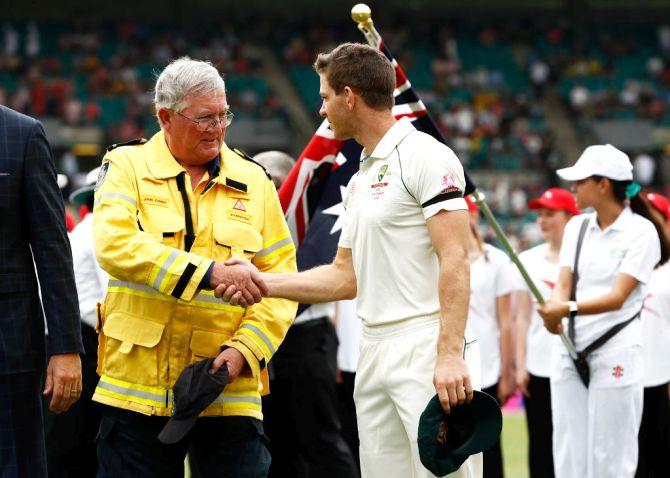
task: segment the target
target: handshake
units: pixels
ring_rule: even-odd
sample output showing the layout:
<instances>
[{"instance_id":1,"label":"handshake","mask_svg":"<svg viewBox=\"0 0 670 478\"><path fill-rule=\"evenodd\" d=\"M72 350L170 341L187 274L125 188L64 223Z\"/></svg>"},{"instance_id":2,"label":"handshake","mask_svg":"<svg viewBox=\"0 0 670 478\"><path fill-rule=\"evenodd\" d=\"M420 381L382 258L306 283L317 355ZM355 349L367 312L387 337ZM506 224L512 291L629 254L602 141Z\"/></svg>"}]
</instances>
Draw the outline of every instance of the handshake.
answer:
<instances>
[{"instance_id":1,"label":"handshake","mask_svg":"<svg viewBox=\"0 0 670 478\"><path fill-rule=\"evenodd\" d=\"M215 290L215 296L232 305L238 305L244 307L250 306L261 301L263 297L268 296L270 291L261 274L258 270L249 260L241 258L232 258L224 263L219 262L215 262L212 271L210 279L210 288Z\"/></svg>"}]
</instances>

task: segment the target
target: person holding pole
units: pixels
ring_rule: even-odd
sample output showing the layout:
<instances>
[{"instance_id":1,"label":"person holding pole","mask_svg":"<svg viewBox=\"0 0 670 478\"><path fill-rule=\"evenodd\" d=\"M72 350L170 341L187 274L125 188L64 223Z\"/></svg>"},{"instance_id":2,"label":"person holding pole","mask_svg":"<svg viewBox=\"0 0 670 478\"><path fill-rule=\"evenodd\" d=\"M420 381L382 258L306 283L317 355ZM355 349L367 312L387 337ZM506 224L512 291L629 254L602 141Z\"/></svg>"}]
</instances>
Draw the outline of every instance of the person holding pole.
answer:
<instances>
[{"instance_id":1,"label":"person holding pole","mask_svg":"<svg viewBox=\"0 0 670 478\"><path fill-rule=\"evenodd\" d=\"M479 382L479 353L477 344L465 331L469 298L468 227L467 205L463 197L466 179L460 162L448 147L415 128L407 117L396 120L392 114L395 73L392 64L376 47L346 42L328 53L319 55L314 66L320 78L321 115L327 119L337 141L352 138L363 146L359 171L352 177L344 197L345 217L337 254L332 263L296 274L262 274L271 296L288 298L304 303L320 303L357 297L357 314L363 325L354 396L359 427L361 471L363 478L427 478L435 476L421 465L417 444L419 416L436 392L447 414L453 407L471 401ZM451 477L481 477L481 453L469 457ZM214 293L234 302L234 288L221 286Z\"/></svg>"},{"instance_id":2,"label":"person holding pole","mask_svg":"<svg viewBox=\"0 0 670 478\"><path fill-rule=\"evenodd\" d=\"M524 407L526 412L529 442L528 453L530 478L550 478L554 476L552 452L552 432L550 386L551 350L560 344L557 338L548 333L543 324L542 319L532 305L532 295L527 285L519 274L514 300L517 305L516 330L516 383L524 397ZM550 188L539 197L530 201L528 207L537 212L537 223L545 242L519 254L519 258L528 271L545 299L550 297L559 275L559 255L564 229L568 221L580 212L571 193L565 189Z\"/></svg>"},{"instance_id":3,"label":"person holding pole","mask_svg":"<svg viewBox=\"0 0 670 478\"><path fill-rule=\"evenodd\" d=\"M578 208L592 207L595 212L574 217L566 226L559 258L559 278L551 298L538 308L549 332L563 332L562 318L568 317L568 334L584 366L579 373L573 360L560 348L551 373L551 392L555 473L557 477L622 478L635 476L638 458L637 436L642 413L643 385L640 312L647 284L655 267L666 262L670 253L670 246L660 223L652 217L647 203L639 194L640 186L633 182L631 162L626 154L609 144L588 147L574 166L558 170L558 175L572 184Z\"/></svg>"},{"instance_id":4,"label":"person holding pole","mask_svg":"<svg viewBox=\"0 0 670 478\"><path fill-rule=\"evenodd\" d=\"M478 230L479 208L467 195L466 200L470 213L470 229L468 253L470 264L470 295L468 317L468 324L480 343L481 363L487 365L481 369L481 390L496 398L500 406L504 405L515 389L514 381L511 312L511 294L514 284L510 260L506 253L499 249L483 242ZM501 445L499 439L490 450L483 452L483 478L500 478L504 476Z\"/></svg>"}]
</instances>

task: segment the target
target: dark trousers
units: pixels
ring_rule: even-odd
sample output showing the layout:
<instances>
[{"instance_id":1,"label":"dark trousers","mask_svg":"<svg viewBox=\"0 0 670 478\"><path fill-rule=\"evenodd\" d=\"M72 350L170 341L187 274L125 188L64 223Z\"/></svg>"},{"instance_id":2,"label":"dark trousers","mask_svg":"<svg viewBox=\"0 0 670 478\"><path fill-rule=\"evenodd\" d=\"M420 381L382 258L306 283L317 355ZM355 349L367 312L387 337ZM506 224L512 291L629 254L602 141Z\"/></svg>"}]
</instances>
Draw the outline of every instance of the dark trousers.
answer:
<instances>
[{"instance_id":1,"label":"dark trousers","mask_svg":"<svg viewBox=\"0 0 670 478\"><path fill-rule=\"evenodd\" d=\"M355 404L353 396L356 373L352 372L343 372L341 374L341 383L338 384L341 410L342 436L348 445L353 456L355 463L360 473L359 442Z\"/></svg>"},{"instance_id":2,"label":"dark trousers","mask_svg":"<svg viewBox=\"0 0 670 478\"><path fill-rule=\"evenodd\" d=\"M270 387L271 397L265 418L270 423L272 463L269 475L274 478L355 478L358 473L351 453L341 434L336 377L337 370L336 357L338 343L335 329L327 317L291 327L285 339L272 360L275 376Z\"/></svg>"},{"instance_id":3,"label":"dark trousers","mask_svg":"<svg viewBox=\"0 0 670 478\"><path fill-rule=\"evenodd\" d=\"M152 478L183 478L185 457L190 446L191 452L190 457L195 463L200 475L205 478L266 478L271 458L265 446L262 423L254 418L237 416L215 417L202 417L197 420L193 428L184 439L173 445L166 445L159 441L157 436L169 419L165 417L147 416L134 412L104 406L98 441L99 478L122 478L131 477Z\"/></svg>"},{"instance_id":4,"label":"dark trousers","mask_svg":"<svg viewBox=\"0 0 670 478\"><path fill-rule=\"evenodd\" d=\"M6 375L0 375L0 478L41 478L47 476L46 456L44 438L41 394L42 374L38 372L31 372Z\"/></svg>"},{"instance_id":5,"label":"dark trousers","mask_svg":"<svg viewBox=\"0 0 670 478\"><path fill-rule=\"evenodd\" d=\"M45 430L48 472L50 478L80 478L95 477L97 469L96 446L95 441L99 429L102 406L91 400L99 378L96 372L97 360L97 335L94 329L83 323L81 327L85 354L82 358L82 370L83 390L80 398L67 412L56 414L48 410L49 397L44 397Z\"/></svg>"},{"instance_id":6,"label":"dark trousers","mask_svg":"<svg viewBox=\"0 0 670 478\"><path fill-rule=\"evenodd\" d=\"M549 378L535 376L531 374L528 386L530 397L524 397L524 404L527 418L528 440L528 458L530 478L554 478L552 440L553 428L552 424L550 382Z\"/></svg>"},{"instance_id":7,"label":"dark trousers","mask_svg":"<svg viewBox=\"0 0 670 478\"><path fill-rule=\"evenodd\" d=\"M500 440L499 438L492 448L484 452L483 453L483 471L482 478L503 478L504 475L503 470L503 464ZM497 395L498 389L498 383L490 387L481 389L486 393L492 396L498 401Z\"/></svg>"},{"instance_id":8,"label":"dark trousers","mask_svg":"<svg viewBox=\"0 0 670 478\"><path fill-rule=\"evenodd\" d=\"M636 477L641 478L665 478L670 477L670 399L668 393L668 384L653 387L644 388L644 400L642 420L639 432L639 459Z\"/></svg>"}]
</instances>

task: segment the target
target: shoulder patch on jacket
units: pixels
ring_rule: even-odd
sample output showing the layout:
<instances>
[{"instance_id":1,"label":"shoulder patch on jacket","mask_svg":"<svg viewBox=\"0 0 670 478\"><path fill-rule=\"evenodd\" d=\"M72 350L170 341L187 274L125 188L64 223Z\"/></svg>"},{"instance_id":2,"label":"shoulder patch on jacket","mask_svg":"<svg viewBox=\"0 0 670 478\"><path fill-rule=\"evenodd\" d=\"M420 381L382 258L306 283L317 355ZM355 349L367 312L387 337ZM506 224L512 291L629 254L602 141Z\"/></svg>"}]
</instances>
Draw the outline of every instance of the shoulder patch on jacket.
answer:
<instances>
[{"instance_id":1,"label":"shoulder patch on jacket","mask_svg":"<svg viewBox=\"0 0 670 478\"><path fill-rule=\"evenodd\" d=\"M272 178L270 174L266 169L266 168L256 161L245 152L237 148L233 148L232 150L239 156L246 160L247 160L255 164L261 168L264 172L270 181Z\"/></svg>"},{"instance_id":2,"label":"shoulder patch on jacket","mask_svg":"<svg viewBox=\"0 0 670 478\"><path fill-rule=\"evenodd\" d=\"M113 144L107 147L106 150L107 152L112 151L112 150L121 146L130 146L141 145L147 142L147 139L143 138L137 138L126 142L118 143Z\"/></svg>"}]
</instances>

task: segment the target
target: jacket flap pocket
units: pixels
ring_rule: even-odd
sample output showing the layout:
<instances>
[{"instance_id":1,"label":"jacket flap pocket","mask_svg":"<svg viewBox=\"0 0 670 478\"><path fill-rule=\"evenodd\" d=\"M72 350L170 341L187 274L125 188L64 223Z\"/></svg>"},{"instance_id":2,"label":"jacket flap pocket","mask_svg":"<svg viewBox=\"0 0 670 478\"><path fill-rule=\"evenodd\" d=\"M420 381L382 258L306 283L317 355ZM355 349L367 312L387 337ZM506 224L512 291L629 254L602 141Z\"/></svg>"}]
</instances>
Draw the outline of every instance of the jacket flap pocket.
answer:
<instances>
[{"instance_id":1,"label":"jacket flap pocket","mask_svg":"<svg viewBox=\"0 0 670 478\"><path fill-rule=\"evenodd\" d=\"M213 236L217 243L230 247L238 248L247 252L256 253L262 249L263 239L261 234L257 230L250 226L230 222L222 223L213 223Z\"/></svg>"},{"instance_id":2,"label":"jacket flap pocket","mask_svg":"<svg viewBox=\"0 0 670 478\"><path fill-rule=\"evenodd\" d=\"M103 332L106 337L112 338L123 342L121 349L122 352L127 353L131 350L133 345L137 345L149 348L155 347L159 343L166 325L123 313L112 313L107 317L103 326Z\"/></svg>"},{"instance_id":3,"label":"jacket flap pocket","mask_svg":"<svg viewBox=\"0 0 670 478\"><path fill-rule=\"evenodd\" d=\"M143 230L150 233L171 233L173 234L184 229L185 227L185 221L183 217L168 211L166 211L161 208L152 208L142 211L141 209L138 213L138 219Z\"/></svg>"},{"instance_id":4,"label":"jacket flap pocket","mask_svg":"<svg viewBox=\"0 0 670 478\"><path fill-rule=\"evenodd\" d=\"M190 343L190 348L193 354L202 357L216 357L220 352L220 346L229 338L225 334L201 330L193 330Z\"/></svg>"}]
</instances>

